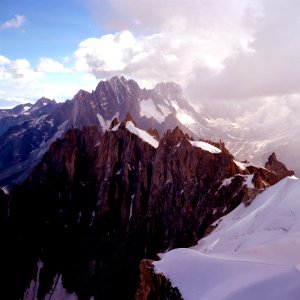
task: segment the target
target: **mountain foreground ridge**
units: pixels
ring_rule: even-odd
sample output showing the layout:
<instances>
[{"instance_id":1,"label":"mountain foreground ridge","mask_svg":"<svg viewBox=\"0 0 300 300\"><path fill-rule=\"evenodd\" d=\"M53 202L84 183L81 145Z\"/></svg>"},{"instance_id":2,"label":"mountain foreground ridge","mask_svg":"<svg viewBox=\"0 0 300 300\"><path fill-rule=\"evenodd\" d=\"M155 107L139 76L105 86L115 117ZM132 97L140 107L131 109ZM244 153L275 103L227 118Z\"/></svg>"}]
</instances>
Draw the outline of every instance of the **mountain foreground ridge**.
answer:
<instances>
[{"instance_id":1,"label":"mountain foreground ridge","mask_svg":"<svg viewBox=\"0 0 300 300\"><path fill-rule=\"evenodd\" d=\"M264 190L286 177L295 174L278 161L273 153L264 168L236 161L222 142L217 143L204 140L197 141L177 127L173 130L167 130L160 139L158 130L152 129L146 131L137 127L137 123L131 115L127 114L121 122L115 117L106 131L101 133L96 126L88 126L81 129L69 129L62 138L53 143L30 175L20 186L15 186L9 195L1 194L1 223L5 233L3 238L4 252L1 263L5 290L12 299L56 299L71 297L68 299L134 299L151 299L155 297L169 297L175 292L168 283L156 290L144 285L140 279L139 265L145 258L153 260L160 253L176 248L193 246L214 228L214 222L240 205L251 207L254 198Z\"/></svg>"},{"instance_id":2,"label":"mountain foreground ridge","mask_svg":"<svg viewBox=\"0 0 300 300\"><path fill-rule=\"evenodd\" d=\"M160 255L161 260L154 263L156 273L163 273L178 290L184 299L226 299L230 300L247 299L270 299L279 300L284 299L295 300L299 298L300 288L299 282L300 270L299 259L300 239L300 207L299 203L300 185L299 179L293 176L285 178L273 186L268 188L254 199L250 206L240 205L227 215L219 219L213 224L215 228L213 232L199 241L197 245L191 248L176 249Z\"/></svg>"}]
</instances>

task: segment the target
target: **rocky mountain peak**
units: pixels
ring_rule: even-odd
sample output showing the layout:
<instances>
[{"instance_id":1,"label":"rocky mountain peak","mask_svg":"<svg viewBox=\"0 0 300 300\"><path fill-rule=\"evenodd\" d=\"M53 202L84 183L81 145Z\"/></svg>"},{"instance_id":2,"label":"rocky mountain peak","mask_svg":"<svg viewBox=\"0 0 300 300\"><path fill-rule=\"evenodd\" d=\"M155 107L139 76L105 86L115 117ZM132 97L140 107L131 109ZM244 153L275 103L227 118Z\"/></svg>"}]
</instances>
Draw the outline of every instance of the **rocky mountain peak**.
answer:
<instances>
[{"instance_id":1,"label":"rocky mountain peak","mask_svg":"<svg viewBox=\"0 0 300 300\"><path fill-rule=\"evenodd\" d=\"M128 83L127 79L123 76L119 76L121 77L114 75L116 76L112 76L109 80L110 83L113 84L126 84Z\"/></svg>"},{"instance_id":2,"label":"rocky mountain peak","mask_svg":"<svg viewBox=\"0 0 300 300\"><path fill-rule=\"evenodd\" d=\"M111 88L115 91L122 87L126 87L127 86L129 82L125 77L121 76L122 77L116 76L114 76L107 80L101 81L100 81L96 88L96 91L100 89L112 87Z\"/></svg>"},{"instance_id":3,"label":"rocky mountain peak","mask_svg":"<svg viewBox=\"0 0 300 300\"><path fill-rule=\"evenodd\" d=\"M288 170L286 166L281 162L277 160L276 154L274 152L269 156L268 160L265 165L265 168L275 173L281 179L282 179L288 176L292 176L295 175L294 171L290 170Z\"/></svg>"},{"instance_id":4,"label":"rocky mountain peak","mask_svg":"<svg viewBox=\"0 0 300 300\"><path fill-rule=\"evenodd\" d=\"M160 136L158 131L157 130L157 129L150 128L146 131L157 140L159 141L160 140Z\"/></svg>"},{"instance_id":5,"label":"rocky mountain peak","mask_svg":"<svg viewBox=\"0 0 300 300\"><path fill-rule=\"evenodd\" d=\"M270 163L274 162L272 161L277 161L277 158L275 152L273 152L268 158L268 162L265 164Z\"/></svg>"},{"instance_id":6,"label":"rocky mountain peak","mask_svg":"<svg viewBox=\"0 0 300 300\"><path fill-rule=\"evenodd\" d=\"M174 137L175 138L184 138L185 136L185 135L181 129L177 126L176 126L174 130L171 132L170 136Z\"/></svg>"},{"instance_id":7,"label":"rocky mountain peak","mask_svg":"<svg viewBox=\"0 0 300 300\"><path fill-rule=\"evenodd\" d=\"M133 107L137 105L137 100L140 96L141 90L137 84L137 83L132 80L127 80L123 77L115 76L110 79L105 81L100 81L96 88L94 93L94 97L101 105L104 110L109 111L114 110L114 114L121 109L122 110L125 105L128 112L129 108L133 109Z\"/></svg>"},{"instance_id":8,"label":"rocky mountain peak","mask_svg":"<svg viewBox=\"0 0 300 300\"><path fill-rule=\"evenodd\" d=\"M127 113L125 117L124 122L133 121L131 122L135 123L130 113Z\"/></svg>"},{"instance_id":9,"label":"rocky mountain peak","mask_svg":"<svg viewBox=\"0 0 300 300\"><path fill-rule=\"evenodd\" d=\"M127 113L124 119L120 124L120 128L125 128L127 124L127 122L132 122L135 127L136 125L136 124L132 117L130 113Z\"/></svg>"},{"instance_id":10,"label":"rocky mountain peak","mask_svg":"<svg viewBox=\"0 0 300 300\"><path fill-rule=\"evenodd\" d=\"M116 126L116 125L120 123L119 119L116 117L112 120L112 121L110 125L109 130L110 130Z\"/></svg>"},{"instance_id":11,"label":"rocky mountain peak","mask_svg":"<svg viewBox=\"0 0 300 300\"><path fill-rule=\"evenodd\" d=\"M55 100L51 100L45 97L41 97L43 98L38 99L34 105L33 106L33 107L38 108L40 108L49 104L57 103L56 102Z\"/></svg>"},{"instance_id":12,"label":"rocky mountain peak","mask_svg":"<svg viewBox=\"0 0 300 300\"><path fill-rule=\"evenodd\" d=\"M82 89L80 89L76 94L74 97L74 99L78 100L82 100L89 96L90 94L90 93Z\"/></svg>"},{"instance_id":13,"label":"rocky mountain peak","mask_svg":"<svg viewBox=\"0 0 300 300\"><path fill-rule=\"evenodd\" d=\"M7 109L6 111L6 109L0 110L1 114L3 114L3 116L18 115L22 113L23 111L24 113L24 108L30 108L34 105L31 103L24 103L26 104L22 104L18 105L15 107L11 109Z\"/></svg>"}]
</instances>

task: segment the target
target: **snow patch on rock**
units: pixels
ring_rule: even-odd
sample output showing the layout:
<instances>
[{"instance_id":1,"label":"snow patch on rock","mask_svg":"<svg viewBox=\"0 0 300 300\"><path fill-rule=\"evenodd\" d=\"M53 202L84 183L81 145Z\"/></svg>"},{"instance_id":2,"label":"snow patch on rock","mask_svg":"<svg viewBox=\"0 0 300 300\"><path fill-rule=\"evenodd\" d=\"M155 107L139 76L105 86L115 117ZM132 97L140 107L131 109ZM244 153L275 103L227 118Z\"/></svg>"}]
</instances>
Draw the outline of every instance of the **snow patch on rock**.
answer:
<instances>
[{"instance_id":1,"label":"snow patch on rock","mask_svg":"<svg viewBox=\"0 0 300 300\"><path fill-rule=\"evenodd\" d=\"M150 99L140 101L140 114L142 117L144 116L148 118L152 118L156 119L159 123L163 123L161 122L165 121L165 116L163 111L163 113L159 111L151 98L148 98ZM165 111L166 113L166 110Z\"/></svg>"},{"instance_id":2,"label":"snow patch on rock","mask_svg":"<svg viewBox=\"0 0 300 300\"><path fill-rule=\"evenodd\" d=\"M153 137L148 133L147 132L136 127L132 121L128 121L126 124L126 128L132 133L136 135L144 141L151 145L155 148L157 148L159 144L159 142Z\"/></svg>"},{"instance_id":3,"label":"snow patch on rock","mask_svg":"<svg viewBox=\"0 0 300 300\"><path fill-rule=\"evenodd\" d=\"M208 143L201 141L188 141L190 142L192 146L200 148L203 150L216 154L222 153L220 152L222 151L218 148Z\"/></svg>"}]
</instances>

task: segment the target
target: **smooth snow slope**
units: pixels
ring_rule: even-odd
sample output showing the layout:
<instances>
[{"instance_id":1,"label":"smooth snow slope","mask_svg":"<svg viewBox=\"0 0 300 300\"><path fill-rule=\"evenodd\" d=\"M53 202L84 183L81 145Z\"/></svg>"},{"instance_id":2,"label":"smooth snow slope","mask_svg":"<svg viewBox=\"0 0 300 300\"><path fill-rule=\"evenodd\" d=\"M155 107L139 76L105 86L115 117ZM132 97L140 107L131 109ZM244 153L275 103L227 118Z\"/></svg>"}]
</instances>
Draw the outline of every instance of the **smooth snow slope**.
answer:
<instances>
[{"instance_id":1,"label":"smooth snow slope","mask_svg":"<svg viewBox=\"0 0 300 300\"><path fill-rule=\"evenodd\" d=\"M173 285L178 287L184 299L196 300L232 300L249 299L264 300L268 299L277 300L300 300L300 180L294 177L288 177L266 190L255 199L250 206L246 207L242 204L233 211L216 222L217 228L207 237L199 241L198 245L190 249L177 249L161 255L163 260L155 262L156 271L164 273L171 281Z\"/></svg>"}]
</instances>

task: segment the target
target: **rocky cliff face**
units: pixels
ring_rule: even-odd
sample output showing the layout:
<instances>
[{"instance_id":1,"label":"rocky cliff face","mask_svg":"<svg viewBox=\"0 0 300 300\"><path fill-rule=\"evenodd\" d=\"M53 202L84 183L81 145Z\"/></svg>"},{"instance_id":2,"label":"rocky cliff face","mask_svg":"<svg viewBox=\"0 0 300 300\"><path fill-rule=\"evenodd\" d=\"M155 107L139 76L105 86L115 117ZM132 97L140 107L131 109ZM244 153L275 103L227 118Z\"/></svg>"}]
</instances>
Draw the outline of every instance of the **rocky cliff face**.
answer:
<instances>
[{"instance_id":1,"label":"rocky cliff face","mask_svg":"<svg viewBox=\"0 0 300 300\"><path fill-rule=\"evenodd\" d=\"M11 295L11 299L21 299L28 288L26 295L31 294L34 286L37 299L42 299L58 286L57 278L61 278L64 288L69 292L75 292L79 299L133 299L139 278L139 263L144 258L154 259L157 253L176 247L190 247L203 236L211 223L237 206L247 196L262 185L257 176L257 182L253 181L257 168L235 162L233 157L226 149L222 143L209 143L205 141L194 141L177 127L172 131L168 130L159 142L158 133L152 129L148 132L138 129L129 114L123 121L114 120L108 131L101 135L96 127L69 130L62 139L55 142L31 174L22 185L14 188L9 196L2 201L7 208L3 218L5 233L3 242L5 255L0 259L3 266L1 272L5 279L4 289ZM154 291L139 299L159 299L157 295L162 288L157 288L160 284L154 283ZM166 282L159 279L164 285L164 293L177 295ZM266 174L272 174L272 180L280 180L275 173L264 169ZM265 185L271 184L266 175L263 179Z\"/></svg>"},{"instance_id":2,"label":"rocky cliff face","mask_svg":"<svg viewBox=\"0 0 300 300\"><path fill-rule=\"evenodd\" d=\"M141 261L139 268L140 270L140 283L135 296L135 300L148 300L152 299L163 300L183 300L178 289L173 287L168 279L162 274L156 273L153 265L151 260L145 259Z\"/></svg>"}]
</instances>

